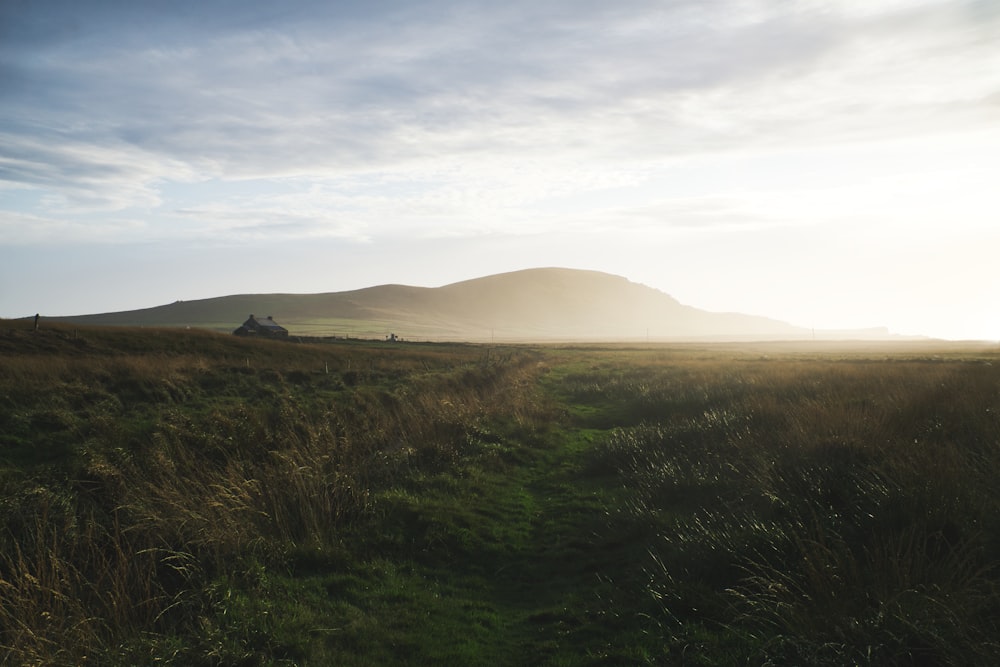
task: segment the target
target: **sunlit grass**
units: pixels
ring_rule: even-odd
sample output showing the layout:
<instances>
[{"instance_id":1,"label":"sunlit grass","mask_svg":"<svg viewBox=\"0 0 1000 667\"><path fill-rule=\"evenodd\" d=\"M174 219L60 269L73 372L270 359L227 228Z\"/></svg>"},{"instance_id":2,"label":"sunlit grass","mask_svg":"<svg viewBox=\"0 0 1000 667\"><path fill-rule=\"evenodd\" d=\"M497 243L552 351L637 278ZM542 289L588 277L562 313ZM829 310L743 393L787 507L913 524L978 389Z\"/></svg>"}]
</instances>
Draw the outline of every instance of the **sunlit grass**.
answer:
<instances>
[{"instance_id":1,"label":"sunlit grass","mask_svg":"<svg viewBox=\"0 0 1000 667\"><path fill-rule=\"evenodd\" d=\"M800 664L911 664L988 664L999 648L994 638L1000 617L997 593L1000 494L991 478L1000 461L1000 371L988 360L947 361L896 359L875 364L866 360L784 360L762 362L739 360L724 364L645 370L625 384L616 374L567 377L577 392L605 381L632 410L636 425L619 428L606 441L599 462L620 469L631 496L618 521L643 527L651 554L651 592L661 605L666 641L684 642L687 624L708 622L720 628L736 628L763 642L758 660L775 659Z\"/></svg>"},{"instance_id":2,"label":"sunlit grass","mask_svg":"<svg viewBox=\"0 0 1000 667\"><path fill-rule=\"evenodd\" d=\"M1000 353L988 348L809 346L500 347L248 341L203 332L56 328L38 332L14 328L0 334L0 662L14 664L368 664L421 660L428 664L920 664L990 664L999 656L1000 496L993 478L1000 458Z\"/></svg>"}]
</instances>

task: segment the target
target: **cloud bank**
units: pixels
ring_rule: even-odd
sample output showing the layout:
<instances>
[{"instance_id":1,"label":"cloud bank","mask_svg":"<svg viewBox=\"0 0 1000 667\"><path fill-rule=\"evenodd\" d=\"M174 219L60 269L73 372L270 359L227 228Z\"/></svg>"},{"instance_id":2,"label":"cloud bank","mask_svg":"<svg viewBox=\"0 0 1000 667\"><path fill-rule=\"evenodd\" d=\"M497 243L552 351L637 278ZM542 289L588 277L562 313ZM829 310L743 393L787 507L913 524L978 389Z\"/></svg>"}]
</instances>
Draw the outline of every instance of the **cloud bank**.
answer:
<instances>
[{"instance_id":1,"label":"cloud bank","mask_svg":"<svg viewBox=\"0 0 1000 667\"><path fill-rule=\"evenodd\" d=\"M423 230L478 229L470 214L481 214L485 226L505 225L551 198L649 179L651 171L690 156L835 144L989 126L1000 105L1000 60L997 11L986 3L680 2L656 3L388 3L347 9L336 3L192 3L4 3L3 68L0 176L6 189L23 188L39 194L35 212L75 214L136 209L171 216L163 184L202 185L215 181L276 180L277 192L252 199L181 207L180 215L199 215L224 233L233 231L227 220L246 214L248 230L267 223L288 234L352 234L373 224L343 210L377 210L379 220L404 218Z\"/></svg>"}]
</instances>

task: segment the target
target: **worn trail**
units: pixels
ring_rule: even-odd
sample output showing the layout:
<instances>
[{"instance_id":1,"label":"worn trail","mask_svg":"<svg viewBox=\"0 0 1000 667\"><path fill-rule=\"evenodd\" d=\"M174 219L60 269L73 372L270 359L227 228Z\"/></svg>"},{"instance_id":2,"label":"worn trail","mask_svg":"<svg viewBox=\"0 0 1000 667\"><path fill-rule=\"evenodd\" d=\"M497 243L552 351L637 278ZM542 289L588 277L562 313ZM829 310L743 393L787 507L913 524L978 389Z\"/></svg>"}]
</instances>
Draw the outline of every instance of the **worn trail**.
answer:
<instances>
[{"instance_id":1,"label":"worn trail","mask_svg":"<svg viewBox=\"0 0 1000 667\"><path fill-rule=\"evenodd\" d=\"M641 585L641 554L627 554L628 545L609 534L607 516L615 505L615 479L594 469L589 454L601 433L582 429L554 429L540 442L510 444L494 457L479 457L455 469L416 479L408 488L395 490L380 498L382 534L367 536L367 559L350 567L346 573L328 576L327 590L338 596L334 625L340 629L326 636L327 648L345 664L351 664L351 655L367 657L352 664L376 664L382 658L401 664L521 665L526 664L589 664L606 660L643 662L634 648L644 641L630 608ZM636 562L634 570L622 569L621 563ZM630 653L619 654L617 645L628 645Z\"/></svg>"}]
</instances>

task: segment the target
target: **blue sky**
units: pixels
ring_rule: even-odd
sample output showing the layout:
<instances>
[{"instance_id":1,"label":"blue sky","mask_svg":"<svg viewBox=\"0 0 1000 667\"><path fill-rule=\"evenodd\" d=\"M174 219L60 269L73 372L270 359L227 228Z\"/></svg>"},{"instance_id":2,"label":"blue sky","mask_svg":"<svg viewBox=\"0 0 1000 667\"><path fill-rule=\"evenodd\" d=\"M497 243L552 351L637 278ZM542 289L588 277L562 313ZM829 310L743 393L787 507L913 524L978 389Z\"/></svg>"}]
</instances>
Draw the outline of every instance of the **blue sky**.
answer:
<instances>
[{"instance_id":1,"label":"blue sky","mask_svg":"<svg viewBox=\"0 0 1000 667\"><path fill-rule=\"evenodd\" d=\"M538 265L604 270L659 289L702 309L756 313L816 328L886 326L898 333L1000 340L1000 49L1000 4L991 0L748 0L428 2L60 2L7 0L0 4L0 317L108 312L236 293L337 291L387 283L431 286Z\"/></svg>"}]
</instances>

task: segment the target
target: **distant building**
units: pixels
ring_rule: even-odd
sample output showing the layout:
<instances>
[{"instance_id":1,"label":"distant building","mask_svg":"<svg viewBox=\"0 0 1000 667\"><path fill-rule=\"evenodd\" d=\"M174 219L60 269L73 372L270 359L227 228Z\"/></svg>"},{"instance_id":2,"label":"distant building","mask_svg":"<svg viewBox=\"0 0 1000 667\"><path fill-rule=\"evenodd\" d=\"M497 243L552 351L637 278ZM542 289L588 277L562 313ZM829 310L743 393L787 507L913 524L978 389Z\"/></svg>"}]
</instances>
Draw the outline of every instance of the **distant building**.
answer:
<instances>
[{"instance_id":1,"label":"distant building","mask_svg":"<svg viewBox=\"0 0 1000 667\"><path fill-rule=\"evenodd\" d=\"M272 316L267 316L266 319L258 319L251 313L249 318L238 328L234 331L234 335L241 336L280 337L288 337L288 330L274 322Z\"/></svg>"}]
</instances>

